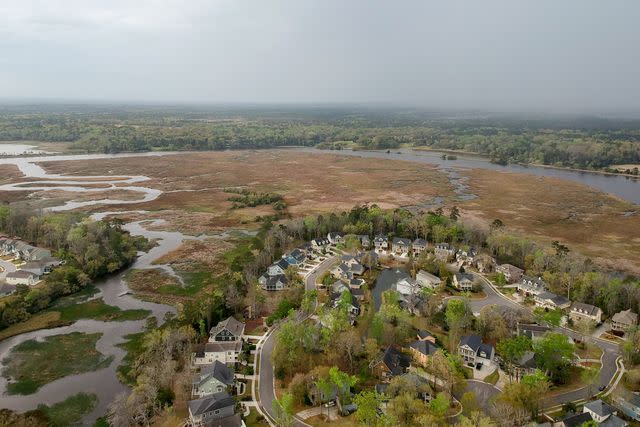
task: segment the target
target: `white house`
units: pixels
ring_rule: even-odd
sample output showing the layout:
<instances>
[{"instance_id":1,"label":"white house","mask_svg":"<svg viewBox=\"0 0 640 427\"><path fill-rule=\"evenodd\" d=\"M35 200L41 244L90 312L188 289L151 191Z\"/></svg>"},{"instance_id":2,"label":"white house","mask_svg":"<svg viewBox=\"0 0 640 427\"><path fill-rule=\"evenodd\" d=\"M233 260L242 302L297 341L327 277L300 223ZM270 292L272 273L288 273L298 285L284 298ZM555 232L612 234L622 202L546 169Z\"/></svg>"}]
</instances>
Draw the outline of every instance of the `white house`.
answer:
<instances>
[{"instance_id":1,"label":"white house","mask_svg":"<svg viewBox=\"0 0 640 427\"><path fill-rule=\"evenodd\" d=\"M458 349L458 353L461 357L464 363L470 366L474 366L478 363L489 363L493 362L495 350L491 345L483 343L480 336L471 334L461 337Z\"/></svg>"},{"instance_id":2,"label":"white house","mask_svg":"<svg viewBox=\"0 0 640 427\"><path fill-rule=\"evenodd\" d=\"M518 282L522 278L523 270L517 267L510 264L503 264L496 267L496 272L503 274L508 284L509 283L514 283Z\"/></svg>"},{"instance_id":3,"label":"white house","mask_svg":"<svg viewBox=\"0 0 640 427\"><path fill-rule=\"evenodd\" d=\"M416 275L416 281L423 287L427 287L431 289L436 289L442 282L440 278L428 272L420 269Z\"/></svg>"},{"instance_id":4,"label":"white house","mask_svg":"<svg viewBox=\"0 0 640 427\"><path fill-rule=\"evenodd\" d=\"M534 302L537 307L548 309L563 309L567 308L571 305L571 301L564 297L553 293L544 291L534 296Z\"/></svg>"},{"instance_id":5,"label":"white house","mask_svg":"<svg viewBox=\"0 0 640 427\"><path fill-rule=\"evenodd\" d=\"M335 245L343 242L343 237L340 233L334 232L330 232L329 234L328 232L327 239L328 239L330 243Z\"/></svg>"},{"instance_id":6,"label":"white house","mask_svg":"<svg viewBox=\"0 0 640 427\"><path fill-rule=\"evenodd\" d=\"M40 277L32 272L23 270L15 270L17 271L10 272L6 274L5 279L8 284L16 285L21 284L31 286L38 282Z\"/></svg>"},{"instance_id":7,"label":"white house","mask_svg":"<svg viewBox=\"0 0 640 427\"><path fill-rule=\"evenodd\" d=\"M209 342L197 348L194 357L194 365L206 365L214 363L218 361L225 364L232 364L237 362L242 349L242 341L220 341L216 342Z\"/></svg>"},{"instance_id":8,"label":"white house","mask_svg":"<svg viewBox=\"0 0 640 427\"><path fill-rule=\"evenodd\" d=\"M225 391L213 394L199 399L193 400L188 402L189 420L191 426L209 426L213 427L222 426L240 426L245 424L235 416L235 400Z\"/></svg>"},{"instance_id":9,"label":"white house","mask_svg":"<svg viewBox=\"0 0 640 427\"><path fill-rule=\"evenodd\" d=\"M382 235L376 235L374 239L374 245L376 250L380 251L384 251L388 250L389 246L388 238L386 236Z\"/></svg>"},{"instance_id":10,"label":"white house","mask_svg":"<svg viewBox=\"0 0 640 427\"><path fill-rule=\"evenodd\" d=\"M416 238L412 243L412 247L414 256L417 257L423 253L427 248L428 244L426 240L421 238Z\"/></svg>"},{"instance_id":11,"label":"white house","mask_svg":"<svg viewBox=\"0 0 640 427\"><path fill-rule=\"evenodd\" d=\"M456 288L461 291L471 291L474 283L473 276L469 274L463 273L455 273L453 277L453 283Z\"/></svg>"}]
</instances>

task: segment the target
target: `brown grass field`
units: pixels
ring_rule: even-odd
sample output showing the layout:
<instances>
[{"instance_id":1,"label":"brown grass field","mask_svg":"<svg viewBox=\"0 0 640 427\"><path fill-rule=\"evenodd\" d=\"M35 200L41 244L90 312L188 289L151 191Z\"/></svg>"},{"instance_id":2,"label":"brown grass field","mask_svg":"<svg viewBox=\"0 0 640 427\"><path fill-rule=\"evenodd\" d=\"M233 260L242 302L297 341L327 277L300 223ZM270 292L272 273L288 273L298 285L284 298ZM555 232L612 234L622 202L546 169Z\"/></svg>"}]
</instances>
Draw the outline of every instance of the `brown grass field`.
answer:
<instances>
[{"instance_id":1,"label":"brown grass field","mask_svg":"<svg viewBox=\"0 0 640 427\"><path fill-rule=\"evenodd\" d=\"M469 177L470 191L480 197L472 201L455 202L453 188L446 176L433 167L419 163L341 156L328 153L313 153L287 150L192 152L160 157L136 157L81 161L49 161L41 163L49 172L84 175L146 175L152 179L142 184L165 191L156 201L113 206L113 210L149 210L150 214L138 218L162 218L167 220L166 227L194 234L253 224L255 217L272 213L270 205L231 210L230 194L223 192L225 187L243 187L253 191L276 192L284 196L290 214L294 216L349 209L357 203L375 203L385 208L422 205L436 196L444 197L447 205L458 204L466 216L488 222L499 217L508 227L546 243L556 239L604 265L640 274L640 215L623 215L638 210L637 206L583 185L559 179L485 170L462 170L461 174ZM61 200L83 200L86 196L56 192L46 195ZM97 193L103 196L135 198L132 193L116 191ZM16 200L17 193L9 194L0 192L0 200Z\"/></svg>"}]
</instances>

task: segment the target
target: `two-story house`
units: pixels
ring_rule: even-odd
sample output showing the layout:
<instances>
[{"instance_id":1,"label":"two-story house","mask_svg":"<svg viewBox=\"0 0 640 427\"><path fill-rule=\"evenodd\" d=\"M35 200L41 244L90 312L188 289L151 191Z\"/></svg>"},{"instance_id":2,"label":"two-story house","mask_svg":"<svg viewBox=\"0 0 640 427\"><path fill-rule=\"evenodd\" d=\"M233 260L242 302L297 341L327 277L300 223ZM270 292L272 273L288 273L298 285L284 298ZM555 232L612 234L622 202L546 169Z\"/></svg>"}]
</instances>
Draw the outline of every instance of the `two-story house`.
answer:
<instances>
[{"instance_id":1,"label":"two-story house","mask_svg":"<svg viewBox=\"0 0 640 427\"><path fill-rule=\"evenodd\" d=\"M15 270L17 271L10 272L5 275L5 281L9 284L14 285L23 284L28 286L32 286L36 284L40 280L40 276L30 271L22 270Z\"/></svg>"},{"instance_id":2,"label":"two-story house","mask_svg":"<svg viewBox=\"0 0 640 427\"><path fill-rule=\"evenodd\" d=\"M385 350L380 358L372 362L369 366L375 376L384 381L388 381L395 376L401 375L407 372L408 368L410 367L411 357L401 352L390 346L385 349Z\"/></svg>"},{"instance_id":3,"label":"two-story house","mask_svg":"<svg viewBox=\"0 0 640 427\"><path fill-rule=\"evenodd\" d=\"M453 277L453 284L455 288L461 291L471 291L473 287L474 283L474 279L472 275L467 273L455 273Z\"/></svg>"},{"instance_id":4,"label":"two-story house","mask_svg":"<svg viewBox=\"0 0 640 427\"><path fill-rule=\"evenodd\" d=\"M517 289L521 293L526 296L534 296L546 291L547 287L546 283L539 277L538 278L526 276L522 276L521 282L518 282Z\"/></svg>"},{"instance_id":5,"label":"two-story house","mask_svg":"<svg viewBox=\"0 0 640 427\"><path fill-rule=\"evenodd\" d=\"M387 236L383 235L376 235L374 239L374 245L376 250L379 251L387 251L389 248L389 244Z\"/></svg>"},{"instance_id":6,"label":"two-story house","mask_svg":"<svg viewBox=\"0 0 640 427\"><path fill-rule=\"evenodd\" d=\"M327 236L327 240L331 243L330 244L336 245L344 242L344 238L342 234L335 232L329 232Z\"/></svg>"},{"instance_id":7,"label":"two-story house","mask_svg":"<svg viewBox=\"0 0 640 427\"><path fill-rule=\"evenodd\" d=\"M235 400L225 390L205 397L194 400L188 401L189 420L191 425L201 427L234 426L238 426L242 425L242 421L237 422L235 415Z\"/></svg>"},{"instance_id":8,"label":"two-story house","mask_svg":"<svg viewBox=\"0 0 640 427\"><path fill-rule=\"evenodd\" d=\"M399 256L407 256L411 250L411 240L404 238L394 237L392 241L392 249L394 253Z\"/></svg>"},{"instance_id":9,"label":"two-story house","mask_svg":"<svg viewBox=\"0 0 640 427\"><path fill-rule=\"evenodd\" d=\"M589 304L578 302L572 302L569 312L569 317L574 321L579 321L583 320L592 321L596 323L596 324L600 324L602 320L602 310L598 307Z\"/></svg>"},{"instance_id":10,"label":"two-story house","mask_svg":"<svg viewBox=\"0 0 640 427\"><path fill-rule=\"evenodd\" d=\"M422 253L426 251L428 246L428 242L424 239L420 238L416 238L412 243L412 248L414 256L415 257L419 257Z\"/></svg>"},{"instance_id":11,"label":"two-story house","mask_svg":"<svg viewBox=\"0 0 640 427\"><path fill-rule=\"evenodd\" d=\"M502 273L507 283L515 283L521 280L524 270L510 264L502 264L496 267L496 273Z\"/></svg>"},{"instance_id":12,"label":"two-story house","mask_svg":"<svg viewBox=\"0 0 640 427\"><path fill-rule=\"evenodd\" d=\"M551 292L544 291L534 296L534 300L535 306L546 309L554 310L557 309L565 309L571 306L571 301L563 296L558 295Z\"/></svg>"},{"instance_id":13,"label":"two-story house","mask_svg":"<svg viewBox=\"0 0 640 427\"><path fill-rule=\"evenodd\" d=\"M430 358L435 354L438 348L434 343L429 340L420 340L410 343L408 347L413 360L419 365L426 368Z\"/></svg>"},{"instance_id":14,"label":"two-story house","mask_svg":"<svg viewBox=\"0 0 640 427\"><path fill-rule=\"evenodd\" d=\"M614 314L611 319L611 327L614 331L625 332L636 326L638 323L638 315L629 309Z\"/></svg>"},{"instance_id":15,"label":"two-story house","mask_svg":"<svg viewBox=\"0 0 640 427\"><path fill-rule=\"evenodd\" d=\"M464 363L470 366L474 366L479 363L490 363L493 361L495 352L494 347L489 344L483 343L480 336L474 334L461 337L458 347L458 352Z\"/></svg>"},{"instance_id":16,"label":"two-story house","mask_svg":"<svg viewBox=\"0 0 640 427\"><path fill-rule=\"evenodd\" d=\"M440 278L424 270L419 270L416 276L416 281L421 287L425 287L434 290L438 288L441 285L442 281Z\"/></svg>"},{"instance_id":17,"label":"two-story house","mask_svg":"<svg viewBox=\"0 0 640 427\"><path fill-rule=\"evenodd\" d=\"M204 366L199 373L196 374L192 385L192 395L197 398L201 398L206 396L224 391L228 391L235 383L234 370L223 363L217 360L213 364Z\"/></svg>"},{"instance_id":18,"label":"two-story house","mask_svg":"<svg viewBox=\"0 0 640 427\"><path fill-rule=\"evenodd\" d=\"M434 246L434 253L437 258L442 261L446 262L452 257L453 257L456 252L454 248L450 244L446 243L439 243Z\"/></svg>"}]
</instances>

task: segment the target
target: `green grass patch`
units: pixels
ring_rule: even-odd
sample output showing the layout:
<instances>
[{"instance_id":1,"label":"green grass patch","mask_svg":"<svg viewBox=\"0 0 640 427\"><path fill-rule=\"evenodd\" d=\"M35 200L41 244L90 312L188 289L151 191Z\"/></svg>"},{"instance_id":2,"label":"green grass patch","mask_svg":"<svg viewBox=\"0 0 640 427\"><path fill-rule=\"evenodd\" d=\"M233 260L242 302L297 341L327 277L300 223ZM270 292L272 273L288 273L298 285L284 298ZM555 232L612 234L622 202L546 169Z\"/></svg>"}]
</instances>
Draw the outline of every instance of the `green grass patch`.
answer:
<instances>
[{"instance_id":1,"label":"green grass patch","mask_svg":"<svg viewBox=\"0 0 640 427\"><path fill-rule=\"evenodd\" d=\"M50 309L55 310L85 302L99 292L99 289L92 285L88 285L77 292L73 294L59 298L50 306Z\"/></svg>"},{"instance_id":2,"label":"green grass patch","mask_svg":"<svg viewBox=\"0 0 640 427\"><path fill-rule=\"evenodd\" d=\"M78 304L70 305L57 310L61 313L60 321L65 322L72 322L81 319L92 319L104 321L116 321L141 320L145 318L150 314L149 310L138 309L128 310L123 310L118 307L107 305L101 298Z\"/></svg>"},{"instance_id":3,"label":"green grass patch","mask_svg":"<svg viewBox=\"0 0 640 427\"><path fill-rule=\"evenodd\" d=\"M97 370L109 366L113 360L113 356L108 357L97 351L96 344L102 335L101 333L89 334L76 332L69 334L46 337L41 341L29 340L15 346L7 357L3 360L4 368L1 374L9 380L7 387L7 393L26 395L34 393L42 386L63 377Z\"/></svg>"},{"instance_id":4,"label":"green grass patch","mask_svg":"<svg viewBox=\"0 0 640 427\"><path fill-rule=\"evenodd\" d=\"M255 408L251 408L248 416L244 418L245 424L249 427L254 427L269 426L268 422L264 418Z\"/></svg>"},{"instance_id":5,"label":"green grass patch","mask_svg":"<svg viewBox=\"0 0 640 427\"><path fill-rule=\"evenodd\" d=\"M194 296L204 288L214 283L214 278L211 272L207 271L187 272L179 272L184 282L184 286L177 284L172 284L160 286L157 291L161 294L184 296Z\"/></svg>"},{"instance_id":6,"label":"green grass patch","mask_svg":"<svg viewBox=\"0 0 640 427\"><path fill-rule=\"evenodd\" d=\"M126 341L117 345L119 347L123 349L127 352L123 359L122 363L117 368L117 374L121 382L128 385L131 385L135 383L135 379L132 372L133 364L136 359L143 351L143 342L144 332L130 334L125 336Z\"/></svg>"},{"instance_id":7,"label":"green grass patch","mask_svg":"<svg viewBox=\"0 0 640 427\"><path fill-rule=\"evenodd\" d=\"M497 369L496 368L493 372L486 377L485 376L484 381L493 385L494 385L498 382L499 378L499 370Z\"/></svg>"},{"instance_id":8,"label":"green grass patch","mask_svg":"<svg viewBox=\"0 0 640 427\"><path fill-rule=\"evenodd\" d=\"M42 404L38 406L38 410L42 412L48 419L52 426L59 427L65 427L80 420L86 414L92 411L96 406L98 402L98 398L95 394L79 393L64 400L51 406Z\"/></svg>"}]
</instances>

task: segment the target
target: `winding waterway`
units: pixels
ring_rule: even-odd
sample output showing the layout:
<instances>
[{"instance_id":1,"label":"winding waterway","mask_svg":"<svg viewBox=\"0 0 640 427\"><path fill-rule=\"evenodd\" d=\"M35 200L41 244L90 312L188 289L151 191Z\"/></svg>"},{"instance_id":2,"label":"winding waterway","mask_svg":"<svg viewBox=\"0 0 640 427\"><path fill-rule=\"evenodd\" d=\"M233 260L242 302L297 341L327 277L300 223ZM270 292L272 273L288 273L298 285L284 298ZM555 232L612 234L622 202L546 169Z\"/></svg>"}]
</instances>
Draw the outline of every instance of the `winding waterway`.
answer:
<instances>
[{"instance_id":1,"label":"winding waterway","mask_svg":"<svg viewBox=\"0 0 640 427\"><path fill-rule=\"evenodd\" d=\"M36 408L39 403L53 404L79 392L93 392L99 397L99 404L92 413L83 418L83 424L89 425L105 412L109 404L117 394L129 390L117 380L116 369L126 353L115 345L123 342L126 335L143 330L146 321L106 322L91 320L81 320L69 326L27 333L10 338L0 342L0 360L7 356L14 346L26 340L73 332L98 333L104 334L97 344L98 350L107 356L115 356L109 367L97 371L65 377L44 386L37 393L26 396L10 396L5 394L6 380L0 377L0 406L20 411ZM99 199L88 201L71 201L61 205L47 208L52 211L68 210L91 205L105 205L105 211L93 214L93 219L101 219L112 212L106 210L107 206L140 203L154 200L162 194L161 190L145 187L141 184L150 179L145 176L83 176L50 174L36 163L46 161L61 161L109 159L119 157L164 156L176 153L135 153L111 155L107 154L20 157L12 158L0 158L0 164L15 164L25 177L23 182L0 185L0 191L46 191L52 189L82 193L102 192L106 190L127 190L141 194L139 200ZM515 165L503 166L492 164L482 158L459 155L456 161L443 160L439 153L408 150L395 150L391 153L376 151L354 151L325 151L340 155L384 159L393 159L437 165L449 178L456 188L459 198L475 197L468 193L464 176L459 173L460 169L475 168L507 171L562 178L590 186L611 194L640 205L640 182L630 178L577 171ZM158 221L137 221L124 225L132 234L157 240L158 245L146 253L142 253L130 268L143 269L160 268L177 277L171 266L151 264L155 260L175 249L186 239L202 238L174 232L149 230L149 226L158 225ZM176 311L170 306L145 302L125 294L128 289L124 280L125 271L94 283L100 292L92 298L103 298L105 303L124 309L148 309L161 323L167 313ZM394 269L382 272L374 291L374 298L378 307L382 292L396 282L402 272ZM312 153L326 152L313 149L297 149ZM88 187L99 183L109 188Z\"/></svg>"}]
</instances>

